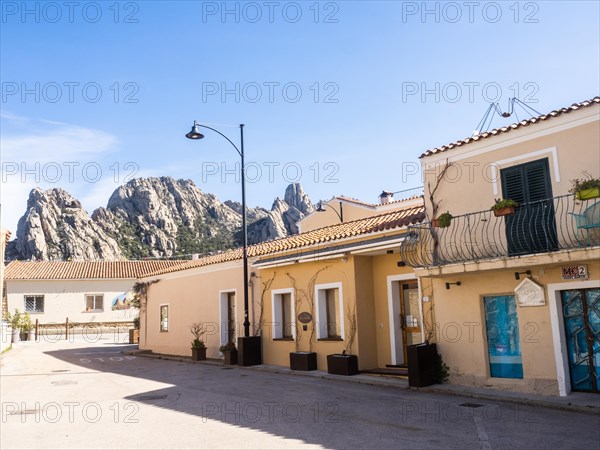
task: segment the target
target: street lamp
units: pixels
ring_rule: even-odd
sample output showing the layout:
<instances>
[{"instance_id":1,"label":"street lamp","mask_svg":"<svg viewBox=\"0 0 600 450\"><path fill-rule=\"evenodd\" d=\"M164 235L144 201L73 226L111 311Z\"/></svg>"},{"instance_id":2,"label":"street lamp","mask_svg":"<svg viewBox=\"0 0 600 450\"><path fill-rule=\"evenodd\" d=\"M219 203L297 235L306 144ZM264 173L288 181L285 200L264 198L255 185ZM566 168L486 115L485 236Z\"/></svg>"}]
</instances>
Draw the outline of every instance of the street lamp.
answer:
<instances>
[{"instance_id":1,"label":"street lamp","mask_svg":"<svg viewBox=\"0 0 600 450\"><path fill-rule=\"evenodd\" d=\"M244 337L249 339L250 335L249 308L248 275L248 254L247 249L248 245L247 232L247 218L246 209L245 186L244 140L244 124L239 124L240 132L240 147L236 146L229 138L219 131L209 126L199 124L196 120L190 132L185 135L187 139L196 140L204 139L204 135L200 131L200 127L205 128L213 131L225 138L235 149L241 158L241 174L242 196L242 217L243 239L243 270L244 308Z\"/></svg>"},{"instance_id":2,"label":"street lamp","mask_svg":"<svg viewBox=\"0 0 600 450\"><path fill-rule=\"evenodd\" d=\"M336 214L340 220L340 223L344 222L343 217L343 205L341 201L339 203L340 210L339 212L333 207L320 201L318 204L316 211L319 212L326 212L326 209L323 207L328 207L332 209Z\"/></svg>"}]
</instances>

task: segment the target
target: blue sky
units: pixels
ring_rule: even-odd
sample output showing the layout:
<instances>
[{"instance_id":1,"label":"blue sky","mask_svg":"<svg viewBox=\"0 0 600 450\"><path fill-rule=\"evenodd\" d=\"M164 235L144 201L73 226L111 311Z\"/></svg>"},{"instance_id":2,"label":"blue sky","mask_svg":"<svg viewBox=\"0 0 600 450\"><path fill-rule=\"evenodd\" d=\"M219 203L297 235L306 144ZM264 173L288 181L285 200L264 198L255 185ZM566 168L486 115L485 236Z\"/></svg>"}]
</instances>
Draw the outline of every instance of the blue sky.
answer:
<instances>
[{"instance_id":1,"label":"blue sky","mask_svg":"<svg viewBox=\"0 0 600 450\"><path fill-rule=\"evenodd\" d=\"M2 187L2 225L14 231L31 187L62 187L81 200L89 212L105 204L113 190L131 176L168 176L193 179L202 190L215 193L221 200L240 200L240 187L234 174L238 157L225 141L210 132L199 143L183 138L195 118L215 127L238 142L238 123L245 123L249 205L269 207L291 181L299 181L314 201L342 194L374 202L382 189L396 191L421 185L420 175L411 175L421 152L471 135L491 100L499 101L503 109L515 94L541 113L599 95L599 2L342 2L200 2L196 1L84 2L1 2L0 40ZM495 118L492 127L516 120ZM521 109L518 118L528 117Z\"/></svg>"}]
</instances>

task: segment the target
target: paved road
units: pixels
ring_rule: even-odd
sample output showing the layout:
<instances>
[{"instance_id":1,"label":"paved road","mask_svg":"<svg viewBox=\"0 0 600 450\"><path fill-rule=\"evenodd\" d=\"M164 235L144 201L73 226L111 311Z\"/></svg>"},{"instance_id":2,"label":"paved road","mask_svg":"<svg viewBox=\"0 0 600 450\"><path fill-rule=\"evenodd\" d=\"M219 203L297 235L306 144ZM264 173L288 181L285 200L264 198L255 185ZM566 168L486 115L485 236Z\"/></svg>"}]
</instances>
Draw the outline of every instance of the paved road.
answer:
<instances>
[{"instance_id":1,"label":"paved road","mask_svg":"<svg viewBox=\"0 0 600 450\"><path fill-rule=\"evenodd\" d=\"M208 365L183 363L129 356L121 352L133 347L104 339L92 344L81 340L21 344L3 356L0 383L2 414L0 446L4 448L381 448L467 448L471 449L524 448L581 449L598 448L600 441L600 420L598 416L398 389Z\"/></svg>"}]
</instances>

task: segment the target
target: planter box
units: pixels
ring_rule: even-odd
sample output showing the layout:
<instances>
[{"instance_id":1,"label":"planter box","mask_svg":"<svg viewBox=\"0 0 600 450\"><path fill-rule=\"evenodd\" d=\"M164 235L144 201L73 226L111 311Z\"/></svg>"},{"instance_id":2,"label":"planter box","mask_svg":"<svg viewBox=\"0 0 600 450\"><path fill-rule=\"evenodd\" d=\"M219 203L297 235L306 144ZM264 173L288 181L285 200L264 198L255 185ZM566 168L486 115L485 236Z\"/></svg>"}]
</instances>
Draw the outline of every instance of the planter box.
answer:
<instances>
[{"instance_id":1,"label":"planter box","mask_svg":"<svg viewBox=\"0 0 600 450\"><path fill-rule=\"evenodd\" d=\"M358 368L358 357L355 355L333 354L331 355L327 355L327 369L329 374L344 375L348 376L355 375L359 373Z\"/></svg>"},{"instance_id":2,"label":"planter box","mask_svg":"<svg viewBox=\"0 0 600 450\"><path fill-rule=\"evenodd\" d=\"M202 361L206 360L206 347L202 348L192 348L192 360L195 361Z\"/></svg>"},{"instance_id":3,"label":"planter box","mask_svg":"<svg viewBox=\"0 0 600 450\"><path fill-rule=\"evenodd\" d=\"M495 216L498 217L509 215L511 215L515 213L515 207L507 207L499 209L494 209L493 211Z\"/></svg>"},{"instance_id":4,"label":"planter box","mask_svg":"<svg viewBox=\"0 0 600 450\"><path fill-rule=\"evenodd\" d=\"M411 345L407 346L408 373L409 379L409 386L414 387L423 387L435 384L434 379L434 370L437 354L436 344L419 344L417 345Z\"/></svg>"},{"instance_id":5,"label":"planter box","mask_svg":"<svg viewBox=\"0 0 600 450\"><path fill-rule=\"evenodd\" d=\"M589 188L591 189L587 189L581 190L576 192L576 198L579 200L587 200L595 198L600 196L600 189L598 188Z\"/></svg>"},{"instance_id":6,"label":"planter box","mask_svg":"<svg viewBox=\"0 0 600 450\"><path fill-rule=\"evenodd\" d=\"M237 350L234 350L230 351L225 351L223 352L224 358L224 364L227 365L237 365L238 363L238 352Z\"/></svg>"},{"instance_id":7,"label":"planter box","mask_svg":"<svg viewBox=\"0 0 600 450\"><path fill-rule=\"evenodd\" d=\"M317 354L314 352L290 352L290 370L306 371L317 370Z\"/></svg>"},{"instance_id":8,"label":"planter box","mask_svg":"<svg viewBox=\"0 0 600 450\"><path fill-rule=\"evenodd\" d=\"M441 221L437 218L431 220L431 225L432 223L433 227L440 228L446 228L450 226L451 225L451 221L446 225L442 226Z\"/></svg>"},{"instance_id":9,"label":"planter box","mask_svg":"<svg viewBox=\"0 0 600 450\"><path fill-rule=\"evenodd\" d=\"M250 337L238 337L238 365L243 366L262 365L262 341L260 336L252 336Z\"/></svg>"},{"instance_id":10,"label":"planter box","mask_svg":"<svg viewBox=\"0 0 600 450\"><path fill-rule=\"evenodd\" d=\"M130 329L129 332L129 344L138 344L139 342L139 329Z\"/></svg>"}]
</instances>

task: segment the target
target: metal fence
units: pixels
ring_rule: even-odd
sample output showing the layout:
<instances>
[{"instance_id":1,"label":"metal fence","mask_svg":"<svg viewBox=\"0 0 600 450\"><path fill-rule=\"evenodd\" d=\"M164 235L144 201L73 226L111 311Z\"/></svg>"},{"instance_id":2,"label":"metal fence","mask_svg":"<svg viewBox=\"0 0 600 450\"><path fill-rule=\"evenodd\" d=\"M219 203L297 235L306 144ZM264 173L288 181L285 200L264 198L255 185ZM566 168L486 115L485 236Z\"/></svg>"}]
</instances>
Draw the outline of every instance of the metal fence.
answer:
<instances>
[{"instance_id":1,"label":"metal fence","mask_svg":"<svg viewBox=\"0 0 600 450\"><path fill-rule=\"evenodd\" d=\"M520 204L511 215L496 217L493 211L489 210L475 212L453 217L449 226L445 228L434 227L430 222L408 227L409 233L401 247L401 257L411 267L427 267L474 261L490 260L505 257L544 253L561 250L582 248L600 245L600 201L596 199L580 201L570 194L533 202Z\"/></svg>"}]
</instances>

